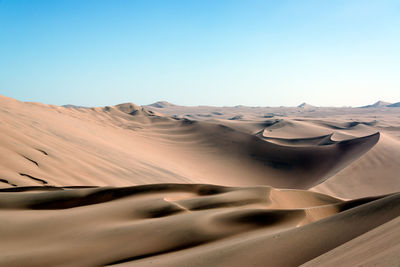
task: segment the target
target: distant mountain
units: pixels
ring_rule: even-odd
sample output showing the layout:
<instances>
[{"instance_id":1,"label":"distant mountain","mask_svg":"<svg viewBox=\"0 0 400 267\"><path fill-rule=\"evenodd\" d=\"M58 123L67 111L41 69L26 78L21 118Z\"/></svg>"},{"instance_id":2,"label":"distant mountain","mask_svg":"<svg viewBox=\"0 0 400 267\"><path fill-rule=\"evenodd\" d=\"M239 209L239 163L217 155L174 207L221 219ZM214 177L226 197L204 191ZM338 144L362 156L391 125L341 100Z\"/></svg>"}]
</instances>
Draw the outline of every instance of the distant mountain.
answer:
<instances>
[{"instance_id":1,"label":"distant mountain","mask_svg":"<svg viewBox=\"0 0 400 267\"><path fill-rule=\"evenodd\" d=\"M79 108L90 108L88 107L75 105L69 104L65 105L62 105L62 107L67 108L76 108L74 109Z\"/></svg>"},{"instance_id":2,"label":"distant mountain","mask_svg":"<svg viewBox=\"0 0 400 267\"><path fill-rule=\"evenodd\" d=\"M377 102L371 105L362 106L361 108L373 108L386 107L391 105L391 103L382 101L377 101Z\"/></svg>"},{"instance_id":3,"label":"distant mountain","mask_svg":"<svg viewBox=\"0 0 400 267\"><path fill-rule=\"evenodd\" d=\"M315 108L315 106L308 104L304 102L304 103L301 104L296 107L301 108L305 108L303 109L311 108Z\"/></svg>"},{"instance_id":4,"label":"distant mountain","mask_svg":"<svg viewBox=\"0 0 400 267\"><path fill-rule=\"evenodd\" d=\"M386 106L389 107L400 107L400 102L398 102L394 103Z\"/></svg>"},{"instance_id":5,"label":"distant mountain","mask_svg":"<svg viewBox=\"0 0 400 267\"><path fill-rule=\"evenodd\" d=\"M152 104L147 105L147 106L152 107L159 108L163 108L177 106L177 105L170 103L166 101L160 101L156 102Z\"/></svg>"}]
</instances>

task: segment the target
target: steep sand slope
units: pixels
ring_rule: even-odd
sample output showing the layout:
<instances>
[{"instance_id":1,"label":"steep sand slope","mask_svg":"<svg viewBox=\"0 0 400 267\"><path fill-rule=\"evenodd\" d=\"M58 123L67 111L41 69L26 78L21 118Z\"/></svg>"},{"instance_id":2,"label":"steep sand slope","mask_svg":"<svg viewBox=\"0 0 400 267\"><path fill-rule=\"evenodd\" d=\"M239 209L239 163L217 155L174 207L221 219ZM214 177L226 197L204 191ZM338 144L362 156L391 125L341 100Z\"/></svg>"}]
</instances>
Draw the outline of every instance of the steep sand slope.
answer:
<instances>
[{"instance_id":1,"label":"steep sand slope","mask_svg":"<svg viewBox=\"0 0 400 267\"><path fill-rule=\"evenodd\" d=\"M208 185L168 184L156 184L121 188L62 188L48 187L12 188L0 190L0 232L1 266L98 266L124 263L130 265L185 266L242 266L246 263L255 266L284 266L301 264L359 235L400 215L400 195L386 196L347 202L317 193L291 190L277 190L270 187L257 187L237 188ZM337 230L343 234L337 236Z\"/></svg>"},{"instance_id":2,"label":"steep sand slope","mask_svg":"<svg viewBox=\"0 0 400 267\"><path fill-rule=\"evenodd\" d=\"M313 188L313 190L324 193L333 195L344 198L354 198L369 195L377 195L399 191L400 183L399 169L400 167L400 141L387 134L381 134L380 142L364 156L322 184Z\"/></svg>"},{"instance_id":3,"label":"steep sand slope","mask_svg":"<svg viewBox=\"0 0 400 267\"><path fill-rule=\"evenodd\" d=\"M302 266L306 267L317 266L393 266L398 266L400 262L400 216L358 237L322 255L306 263Z\"/></svg>"}]
</instances>

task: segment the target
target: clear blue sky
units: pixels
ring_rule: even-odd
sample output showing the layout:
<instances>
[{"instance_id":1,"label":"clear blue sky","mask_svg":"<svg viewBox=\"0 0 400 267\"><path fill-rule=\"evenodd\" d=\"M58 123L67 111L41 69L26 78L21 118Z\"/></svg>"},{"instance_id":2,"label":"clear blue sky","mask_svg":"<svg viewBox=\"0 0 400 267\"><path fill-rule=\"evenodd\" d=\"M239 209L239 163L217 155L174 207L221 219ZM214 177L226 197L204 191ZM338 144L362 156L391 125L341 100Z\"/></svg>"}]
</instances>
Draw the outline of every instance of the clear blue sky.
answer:
<instances>
[{"instance_id":1,"label":"clear blue sky","mask_svg":"<svg viewBox=\"0 0 400 267\"><path fill-rule=\"evenodd\" d=\"M240 1L192 0L179 1L161 0L122 1L56 0L49 1L31 0L0 0L0 94L26 101L34 101L60 105L68 103L91 106L111 105L123 102L134 102L138 104L148 104L162 99L181 105L242 105L260 106L297 105L304 101L315 105L334 106L369 104L378 100L393 102L400 101L400 1L337 0L333 1L316 0L268 1L244 0Z\"/></svg>"}]
</instances>

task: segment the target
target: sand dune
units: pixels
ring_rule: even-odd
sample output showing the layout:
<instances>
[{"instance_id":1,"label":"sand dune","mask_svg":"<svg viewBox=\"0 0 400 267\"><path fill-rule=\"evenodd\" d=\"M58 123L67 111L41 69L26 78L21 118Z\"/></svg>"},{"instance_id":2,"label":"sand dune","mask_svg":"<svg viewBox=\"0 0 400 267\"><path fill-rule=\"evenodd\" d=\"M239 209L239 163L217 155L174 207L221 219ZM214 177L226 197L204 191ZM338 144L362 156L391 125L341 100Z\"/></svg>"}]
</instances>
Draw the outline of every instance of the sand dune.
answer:
<instances>
[{"instance_id":1,"label":"sand dune","mask_svg":"<svg viewBox=\"0 0 400 267\"><path fill-rule=\"evenodd\" d=\"M278 266L299 264L347 241L399 215L400 195L386 196L347 202L324 195L305 191L279 190L264 186L237 188L207 185L171 184L159 184L117 188L84 188L34 187L18 190L12 188L0 190L1 251L0 266L52 266L56 265L75 266L94 266L124 263L143 265L150 264L171 266L213 266L222 259L225 265L240 266L238 258L245 255L257 266L264 266L266 258L273 265ZM346 235L335 239L336 233L326 234L327 229L335 224ZM321 239L301 248L305 238L310 238L313 234ZM370 221L355 232L350 225L365 220ZM297 247L296 257L289 258L282 256Z\"/></svg>"},{"instance_id":2,"label":"sand dune","mask_svg":"<svg viewBox=\"0 0 400 267\"><path fill-rule=\"evenodd\" d=\"M379 134L337 142L327 139L325 145L306 144L307 141L275 139L263 135L254 135L221 123L183 119L174 119L131 103L127 103L111 107L83 109L74 109L31 103L23 103L10 99L3 99L0 150L9 156L1 163L0 174L3 180L2 186L25 186L43 184L60 186L77 185L112 185L117 186L165 182L215 183L223 185L245 186L250 185L270 185L275 187L307 189L322 182L356 160L376 144L379 138ZM293 146L292 143L303 144L302 146Z\"/></svg>"},{"instance_id":3,"label":"sand dune","mask_svg":"<svg viewBox=\"0 0 400 267\"><path fill-rule=\"evenodd\" d=\"M90 108L70 105L62 107L37 103L25 103L0 95L0 266L100 266L104 265L163 266L284 266L356 265L360 263L396 265L400 252L395 238L388 235L399 230L400 192L400 122L397 108L356 108L290 107L269 108L240 106L232 107L184 107L161 101L145 107L130 103L111 106ZM362 255L363 261L357 261L354 255Z\"/></svg>"},{"instance_id":4,"label":"sand dune","mask_svg":"<svg viewBox=\"0 0 400 267\"><path fill-rule=\"evenodd\" d=\"M271 142L284 145L297 146L296 142L312 144L318 141L318 137L331 135L331 139L338 141L365 136L380 132L380 139L376 146L363 156L332 176L321 184L312 189L316 191L344 198L352 198L396 192L400 191L400 184L398 175L400 163L400 121L398 108L378 109L343 108L326 108L320 107L312 112L303 109L279 107L235 108L223 107L184 107L174 108L163 108L163 113L180 117L184 114L212 114L216 111L223 115L213 116L208 118L193 116L199 120L205 120L212 123L219 123L249 134L258 135L262 134L263 138ZM229 121L225 119L232 117L237 112L246 115L249 121Z\"/></svg>"},{"instance_id":5,"label":"sand dune","mask_svg":"<svg viewBox=\"0 0 400 267\"><path fill-rule=\"evenodd\" d=\"M149 264L168 266L213 266L217 261L220 266L241 266L245 263L254 266L298 266L325 252L358 236L390 220L399 216L399 195L384 198L364 205L359 206L310 224L277 233L266 233L261 231L250 233L245 237L230 240L223 243L215 243L197 250L195 248L190 251L180 251L166 257L162 255L139 262L125 264L129 266L145 266ZM345 266L350 266L347 261L343 261ZM356 265L360 262L352 258ZM368 259L374 255L367 255Z\"/></svg>"}]
</instances>

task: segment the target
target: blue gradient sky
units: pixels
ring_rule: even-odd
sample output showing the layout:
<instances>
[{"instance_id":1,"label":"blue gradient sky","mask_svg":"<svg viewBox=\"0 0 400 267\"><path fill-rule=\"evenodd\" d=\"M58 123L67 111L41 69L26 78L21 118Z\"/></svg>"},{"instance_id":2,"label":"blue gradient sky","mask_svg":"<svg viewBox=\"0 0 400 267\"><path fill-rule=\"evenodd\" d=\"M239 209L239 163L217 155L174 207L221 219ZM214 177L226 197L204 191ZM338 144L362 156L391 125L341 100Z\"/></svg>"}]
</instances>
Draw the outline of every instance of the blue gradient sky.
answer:
<instances>
[{"instance_id":1,"label":"blue gradient sky","mask_svg":"<svg viewBox=\"0 0 400 267\"><path fill-rule=\"evenodd\" d=\"M199 0L195 1L146 0L136 1L96 1L70 0L40 1L0 0L0 94L26 101L35 101L58 105L70 103L89 106L110 105L126 102L148 104L162 99L181 105L212 105L293 106L305 101L312 104L325 106L362 105L381 100L392 102L400 101L400 1L375 0L293 1L214 1Z\"/></svg>"}]
</instances>

